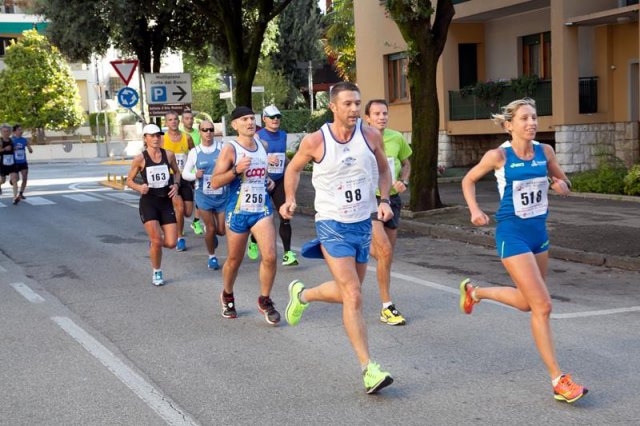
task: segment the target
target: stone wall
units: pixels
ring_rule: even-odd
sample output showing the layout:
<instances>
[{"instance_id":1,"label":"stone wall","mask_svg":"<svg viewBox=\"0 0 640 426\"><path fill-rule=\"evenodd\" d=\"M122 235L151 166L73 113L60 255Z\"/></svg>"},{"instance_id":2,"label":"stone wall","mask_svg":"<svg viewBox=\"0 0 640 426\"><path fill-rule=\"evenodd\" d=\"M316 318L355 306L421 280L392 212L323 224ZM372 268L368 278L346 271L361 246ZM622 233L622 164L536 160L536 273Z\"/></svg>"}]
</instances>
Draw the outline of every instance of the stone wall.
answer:
<instances>
[{"instance_id":1,"label":"stone wall","mask_svg":"<svg viewBox=\"0 0 640 426\"><path fill-rule=\"evenodd\" d=\"M566 172L577 172L597 168L602 161L621 161L627 168L640 160L640 145L638 139L638 122L622 122L618 123L584 124L580 125L564 125L556 127L556 154L560 164Z\"/></svg>"},{"instance_id":2,"label":"stone wall","mask_svg":"<svg viewBox=\"0 0 640 426\"><path fill-rule=\"evenodd\" d=\"M439 134L438 159L438 163L447 167L467 167L472 166L479 162L484 153L489 150L495 148L508 139L508 135L504 134L490 135L462 135L452 136L441 130Z\"/></svg>"}]
</instances>

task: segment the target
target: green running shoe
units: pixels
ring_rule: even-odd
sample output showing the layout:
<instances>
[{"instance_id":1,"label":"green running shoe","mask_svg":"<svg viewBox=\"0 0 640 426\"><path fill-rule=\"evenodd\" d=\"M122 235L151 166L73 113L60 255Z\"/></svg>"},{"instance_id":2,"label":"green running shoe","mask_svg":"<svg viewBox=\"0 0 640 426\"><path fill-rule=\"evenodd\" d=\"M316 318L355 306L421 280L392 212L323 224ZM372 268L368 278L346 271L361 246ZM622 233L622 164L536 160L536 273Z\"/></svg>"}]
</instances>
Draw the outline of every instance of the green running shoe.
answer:
<instances>
[{"instance_id":1,"label":"green running shoe","mask_svg":"<svg viewBox=\"0 0 640 426\"><path fill-rule=\"evenodd\" d=\"M258 247L257 243L249 241L247 252L248 257L252 260L256 260L258 257Z\"/></svg>"},{"instance_id":2,"label":"green running shoe","mask_svg":"<svg viewBox=\"0 0 640 426\"><path fill-rule=\"evenodd\" d=\"M367 394L373 394L377 392L383 388L393 383L393 379L389 373L380 370L379 364L370 361L363 373L364 384Z\"/></svg>"},{"instance_id":3,"label":"green running shoe","mask_svg":"<svg viewBox=\"0 0 640 426\"><path fill-rule=\"evenodd\" d=\"M193 221L191 225L190 226L196 235L202 235L204 231L199 219L198 221Z\"/></svg>"},{"instance_id":4,"label":"green running shoe","mask_svg":"<svg viewBox=\"0 0 640 426\"><path fill-rule=\"evenodd\" d=\"M308 308L309 304L307 303L302 303L299 298L300 294L305 288L303 283L299 280L295 280L290 283L288 288L290 298L285 313L285 317L289 325L293 326L297 325L301 318L304 311Z\"/></svg>"},{"instance_id":5,"label":"green running shoe","mask_svg":"<svg viewBox=\"0 0 640 426\"><path fill-rule=\"evenodd\" d=\"M295 253L292 251L287 251L283 256L282 261L282 265L285 266L293 266L298 265L298 262Z\"/></svg>"}]
</instances>

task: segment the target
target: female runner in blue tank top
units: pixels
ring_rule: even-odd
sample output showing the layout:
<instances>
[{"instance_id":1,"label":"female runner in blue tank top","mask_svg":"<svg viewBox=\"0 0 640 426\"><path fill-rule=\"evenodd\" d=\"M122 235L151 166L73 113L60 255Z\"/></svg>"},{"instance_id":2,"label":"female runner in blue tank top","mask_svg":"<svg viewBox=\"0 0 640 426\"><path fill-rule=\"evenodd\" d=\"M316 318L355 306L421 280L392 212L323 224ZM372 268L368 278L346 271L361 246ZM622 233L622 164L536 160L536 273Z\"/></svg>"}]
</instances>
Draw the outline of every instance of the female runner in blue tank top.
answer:
<instances>
[{"instance_id":1,"label":"female runner in blue tank top","mask_svg":"<svg viewBox=\"0 0 640 426\"><path fill-rule=\"evenodd\" d=\"M538 124L534 100L527 98L514 101L503 108L503 113L494 115L492 119L511 135L511 140L487 152L478 164L469 171L462 181L462 189L471 214L471 222L479 227L489 224L489 218L480 208L476 200L475 183L489 172L494 171L497 178L501 201L497 214L496 240L498 255L517 288L507 287L479 288L466 279L460 283L460 309L468 315L472 312L474 305L485 299L497 301L526 312L531 311L531 325L534 341L551 378L555 399L572 403L587 393L587 389L574 383L569 374L562 374L556 358L549 321L552 308L551 299L545 282L547 271L549 243L546 228L546 220L548 208L547 193L549 187L561 195L569 194L570 182L560 166L551 146L538 143L534 140Z\"/></svg>"}]
</instances>

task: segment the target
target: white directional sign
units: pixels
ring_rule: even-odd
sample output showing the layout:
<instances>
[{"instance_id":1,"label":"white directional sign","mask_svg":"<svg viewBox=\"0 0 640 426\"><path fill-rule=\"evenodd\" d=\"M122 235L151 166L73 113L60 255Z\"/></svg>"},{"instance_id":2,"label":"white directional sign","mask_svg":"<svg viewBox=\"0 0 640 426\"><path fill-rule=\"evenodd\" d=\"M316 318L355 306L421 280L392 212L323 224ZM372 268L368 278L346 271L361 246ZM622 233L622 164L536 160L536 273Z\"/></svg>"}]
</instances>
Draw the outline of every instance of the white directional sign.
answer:
<instances>
[{"instance_id":1,"label":"white directional sign","mask_svg":"<svg viewBox=\"0 0 640 426\"><path fill-rule=\"evenodd\" d=\"M187 73L157 73L153 74L147 73L144 75L147 100L148 104L186 104L192 102L192 97L191 74Z\"/></svg>"}]
</instances>

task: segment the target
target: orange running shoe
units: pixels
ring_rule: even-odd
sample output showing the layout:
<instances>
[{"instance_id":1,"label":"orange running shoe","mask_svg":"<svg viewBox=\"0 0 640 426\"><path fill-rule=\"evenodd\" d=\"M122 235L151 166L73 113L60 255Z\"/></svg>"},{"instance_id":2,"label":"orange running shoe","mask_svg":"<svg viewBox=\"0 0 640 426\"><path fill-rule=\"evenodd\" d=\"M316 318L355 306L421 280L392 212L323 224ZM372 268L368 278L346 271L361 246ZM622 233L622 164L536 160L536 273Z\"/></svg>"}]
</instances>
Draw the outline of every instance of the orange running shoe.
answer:
<instances>
[{"instance_id":1,"label":"orange running shoe","mask_svg":"<svg viewBox=\"0 0 640 426\"><path fill-rule=\"evenodd\" d=\"M460 291L460 298L459 305L461 312L467 314L471 314L473 309L474 304L479 303L479 302L473 300L471 294L474 289L478 288L470 283L470 279L466 278L461 282L459 287Z\"/></svg>"},{"instance_id":2,"label":"orange running shoe","mask_svg":"<svg viewBox=\"0 0 640 426\"><path fill-rule=\"evenodd\" d=\"M570 374L563 374L558 383L554 388L554 398L560 401L564 401L568 403L572 403L579 399L588 393L588 389L573 382L571 378Z\"/></svg>"}]
</instances>

